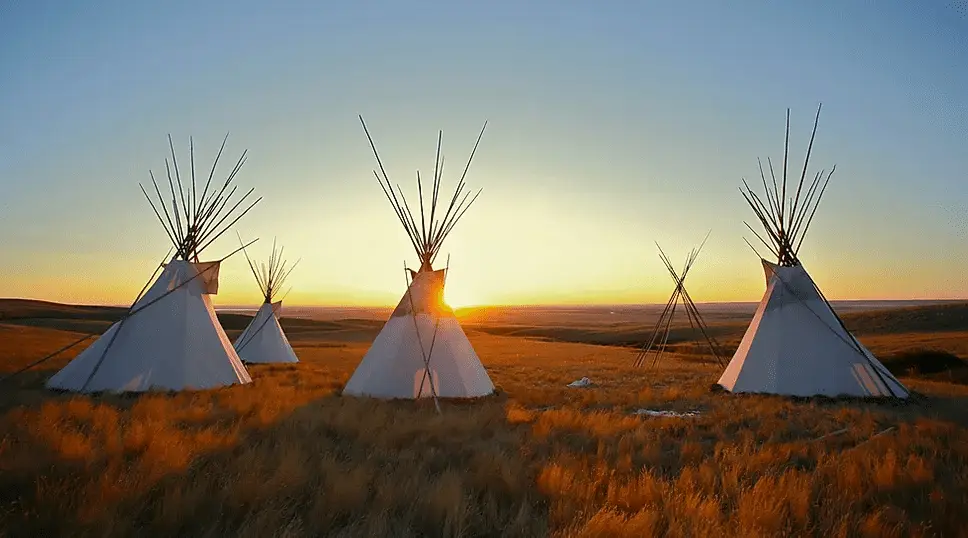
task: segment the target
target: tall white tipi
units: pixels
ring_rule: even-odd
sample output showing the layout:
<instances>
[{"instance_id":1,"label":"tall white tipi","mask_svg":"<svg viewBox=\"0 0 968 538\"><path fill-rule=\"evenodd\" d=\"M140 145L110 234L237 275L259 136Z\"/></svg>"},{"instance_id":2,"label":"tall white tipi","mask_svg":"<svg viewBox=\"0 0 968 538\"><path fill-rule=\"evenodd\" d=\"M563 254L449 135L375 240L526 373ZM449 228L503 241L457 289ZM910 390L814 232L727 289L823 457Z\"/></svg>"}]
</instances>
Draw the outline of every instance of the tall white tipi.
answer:
<instances>
[{"instance_id":1,"label":"tall white tipi","mask_svg":"<svg viewBox=\"0 0 968 538\"><path fill-rule=\"evenodd\" d=\"M298 262L288 266L283 257L283 249L277 250L274 241L272 252L267 263L257 264L250 259L246 252L246 258L264 297L264 302L246 328L236 340L234 347L240 358L247 363L296 363L298 360L281 326L277 317L281 311L282 300L274 301L278 292L283 286L287 278Z\"/></svg>"},{"instance_id":2,"label":"tall white tipi","mask_svg":"<svg viewBox=\"0 0 968 538\"><path fill-rule=\"evenodd\" d=\"M47 382L48 388L81 392L203 389L252 382L217 318L210 297L218 291L218 275L221 261L199 262L201 252L262 199L243 205L253 190L233 201L235 187L229 188L235 175L244 163L244 152L226 180L212 184L218 156L203 187L195 178L193 143L191 150L191 184L181 178L170 137L171 162L166 161L168 189L160 188L152 176L152 184L158 199L158 208L143 187L141 188L175 248L175 255L163 268L160 275L134 303L128 313Z\"/></svg>"},{"instance_id":3,"label":"tall white tipi","mask_svg":"<svg viewBox=\"0 0 968 538\"><path fill-rule=\"evenodd\" d=\"M419 271L406 270L412 279L406 292L344 388L342 394L386 398L471 398L493 394L494 386L450 307L443 302L443 295L447 270L433 270L432 265L444 240L478 195L468 200L470 192L466 192L464 180L483 133L482 129L456 189L445 211L438 207L442 161L440 153L441 133L438 138L434 178L428 210L424 210L424 198L418 172L419 218L415 217L398 187L395 193L384 171L382 178L374 172L419 257L421 263ZM364 122L363 126L380 168L384 170Z\"/></svg>"},{"instance_id":4,"label":"tall white tipi","mask_svg":"<svg viewBox=\"0 0 968 538\"><path fill-rule=\"evenodd\" d=\"M760 169L765 196L761 198L744 182L743 194L765 230L766 239L747 226L778 260L776 264L762 259L766 280L766 291L738 348L718 382L727 391L743 393L767 393L806 397L813 396L882 397L907 398L910 392L846 328L798 259L798 251L835 167L825 175L823 169L805 183L808 165L820 112L819 108L799 181L787 188L787 169L789 138L789 109L787 113L786 141L782 177L778 182L770 162L771 190L761 164Z\"/></svg>"}]
</instances>

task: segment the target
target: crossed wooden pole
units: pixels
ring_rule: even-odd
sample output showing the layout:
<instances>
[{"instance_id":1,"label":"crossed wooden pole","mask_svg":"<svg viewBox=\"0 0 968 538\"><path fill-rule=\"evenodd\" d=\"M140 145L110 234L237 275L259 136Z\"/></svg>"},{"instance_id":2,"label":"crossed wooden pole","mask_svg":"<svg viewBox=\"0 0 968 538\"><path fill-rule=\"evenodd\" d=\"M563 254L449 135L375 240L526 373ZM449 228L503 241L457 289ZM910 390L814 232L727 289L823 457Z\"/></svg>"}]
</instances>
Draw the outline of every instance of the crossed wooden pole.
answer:
<instances>
[{"instance_id":1,"label":"crossed wooden pole","mask_svg":"<svg viewBox=\"0 0 968 538\"><path fill-rule=\"evenodd\" d=\"M671 331L672 322L679 303L683 303L691 328L701 332L710 350L720 366L725 366L718 344L708 330L707 326L694 302L685 287L684 282L690 270L694 264L709 235L708 233L698 248L692 250L688 255L681 273L677 272L670 260L658 244L659 255L677 286L660 314L649 339L636 355L633 365L637 367L644 365L649 355L653 355L651 367L655 366L665 351Z\"/></svg>"}]
</instances>

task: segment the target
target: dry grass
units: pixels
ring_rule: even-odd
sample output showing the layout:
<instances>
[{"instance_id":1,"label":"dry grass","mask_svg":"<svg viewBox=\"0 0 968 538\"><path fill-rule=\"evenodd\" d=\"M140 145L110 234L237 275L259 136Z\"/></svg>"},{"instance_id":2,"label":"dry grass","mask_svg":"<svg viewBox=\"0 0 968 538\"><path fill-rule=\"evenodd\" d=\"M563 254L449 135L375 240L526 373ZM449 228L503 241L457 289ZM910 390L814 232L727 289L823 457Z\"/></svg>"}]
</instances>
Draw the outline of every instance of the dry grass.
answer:
<instances>
[{"instance_id":1,"label":"dry grass","mask_svg":"<svg viewBox=\"0 0 968 538\"><path fill-rule=\"evenodd\" d=\"M0 532L10 536L652 536L967 536L968 484L968 386L906 379L910 386L928 396L923 402L903 406L850 402L797 402L773 397L741 397L711 393L707 388L718 378L718 367L667 360L659 371L631 370L628 349L539 341L473 332L469 335L502 394L473 403L447 402L439 417L427 403L388 403L336 396L367 347L366 339L326 340L309 332L294 340L300 365L252 367L253 385L197 393L144 395L140 397L55 395L42 389L42 380L67 358L0 388ZM0 371L8 371L74 339L74 335L49 329L0 325ZM867 342L876 353L893 353L913 345L958 350L966 334L878 336ZM696 418L649 418L629 415L640 408L702 411ZM563 385L584 375L596 382L595 389L569 389ZM845 428L849 432L817 441L823 435ZM895 430L871 439L890 426Z\"/></svg>"}]
</instances>

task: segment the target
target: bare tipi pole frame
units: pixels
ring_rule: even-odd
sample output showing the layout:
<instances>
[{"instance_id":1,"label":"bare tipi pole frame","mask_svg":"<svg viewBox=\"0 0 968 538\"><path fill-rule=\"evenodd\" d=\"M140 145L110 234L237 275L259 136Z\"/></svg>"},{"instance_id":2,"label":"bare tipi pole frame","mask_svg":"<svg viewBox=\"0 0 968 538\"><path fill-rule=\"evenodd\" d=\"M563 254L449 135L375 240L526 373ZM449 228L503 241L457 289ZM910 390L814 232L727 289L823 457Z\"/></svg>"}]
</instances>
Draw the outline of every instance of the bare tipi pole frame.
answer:
<instances>
[{"instance_id":1,"label":"bare tipi pole frame","mask_svg":"<svg viewBox=\"0 0 968 538\"><path fill-rule=\"evenodd\" d=\"M779 183L771 159L767 159L771 182L768 182L760 159L758 159L761 182L765 192L763 199L755 193L744 178L740 191L764 229L766 238L762 237L744 220L746 226L777 260L777 265L784 267L793 267L801 265L798 255L803 242L831 178L836 169L836 164L827 172L824 168L817 172L804 191L808 168L822 107L820 102L816 115L799 180L795 185L788 185L789 142L790 128L790 108L787 109L782 172ZM814 288L834 316L843 332L848 335L849 340L837 335L867 362L877 377L893 398L900 398L884 377L881 370L867 355L858 341L848 329L820 289L814 284ZM798 299L802 301L789 284L777 275L779 282ZM762 258L756 248L743 238L755 253ZM807 306L810 312L820 320L819 315Z\"/></svg>"},{"instance_id":2,"label":"bare tipi pole frame","mask_svg":"<svg viewBox=\"0 0 968 538\"><path fill-rule=\"evenodd\" d=\"M243 247L243 253L264 298L264 304L271 304L282 288L291 273L302 259L300 259L290 265L284 257L284 247L277 248L276 238L274 238L271 252L267 262L254 262ZM248 334L246 339L236 345L236 352L240 351L257 336L273 317L269 315L253 332ZM243 243L240 233L239 242Z\"/></svg>"},{"instance_id":3,"label":"bare tipi pole frame","mask_svg":"<svg viewBox=\"0 0 968 538\"><path fill-rule=\"evenodd\" d=\"M717 363L721 366L725 366L718 344L710 332L696 305L685 287L685 280L705 244L708 234L698 248L692 250L688 255L681 273L677 272L669 258L658 244L659 255L676 285L670 298L667 302L656 323L649 339L636 356L633 364L636 368L644 365L649 355L655 354L650 367L655 366L666 350L676 310L679 302L684 306L691 329L700 331Z\"/></svg>"},{"instance_id":4,"label":"bare tipi pole frame","mask_svg":"<svg viewBox=\"0 0 968 538\"><path fill-rule=\"evenodd\" d=\"M421 177L418 169L416 176L420 220L419 225L400 186L391 183L374 142L361 115L360 121L380 171L372 171L405 231L420 261L420 268L416 272L404 266L407 288L406 292L412 312L415 306L411 292L413 281L419 272L432 271L432 265L440 251L443 242L480 194L482 189L473 194L467 189L465 179L487 125L486 120L478 136L456 187L442 216L438 212L438 205L441 200L440 189L444 160L441 154L442 130L438 132L433 180L430 192L429 207L426 207ZM437 412L441 412L430 366L431 358L439 326L440 317L438 313L429 351L424 348L415 316L414 327L420 347L424 369L417 397L423 393L424 382L429 381L432 398ZM444 284L449 268L449 257L444 274Z\"/></svg>"}]
</instances>

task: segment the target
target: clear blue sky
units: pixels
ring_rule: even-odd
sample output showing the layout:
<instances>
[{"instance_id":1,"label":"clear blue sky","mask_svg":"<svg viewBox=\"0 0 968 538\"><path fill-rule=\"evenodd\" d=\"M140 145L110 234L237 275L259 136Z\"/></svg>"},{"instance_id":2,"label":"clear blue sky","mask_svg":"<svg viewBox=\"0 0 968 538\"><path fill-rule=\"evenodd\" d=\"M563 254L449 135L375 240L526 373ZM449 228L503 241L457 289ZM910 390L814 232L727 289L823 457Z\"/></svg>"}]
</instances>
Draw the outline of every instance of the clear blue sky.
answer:
<instances>
[{"instance_id":1,"label":"clear blue sky","mask_svg":"<svg viewBox=\"0 0 968 538\"><path fill-rule=\"evenodd\" d=\"M447 297L458 303L665 301L670 283L652 244L657 240L677 261L712 228L710 241L691 277L696 300L758 300L764 284L757 260L742 240L749 211L737 190L742 178L757 175L756 157L781 156L785 108L792 107L793 147L800 158L818 101L824 104L813 164L839 166L800 257L830 298L968 298L968 10L961 1L697 2L162 2L36 2L0 6L0 295L84 302L122 302L135 294L168 244L136 184L164 167L169 132L184 155L193 135L200 162L208 164L228 130L230 155L249 148L250 159L236 181L267 197L237 228L245 237L279 238L300 262L290 303L393 303L403 291L402 261L415 258L370 172L374 164L355 115L364 114L393 178L411 189L416 169L431 170L437 128L443 129L449 187L483 120L490 121L468 181L485 191L442 249L453 256ZM259 295L242 259L234 259L225 266L219 302L257 302ZM209 251L214 259L234 248L234 233Z\"/></svg>"}]
</instances>

